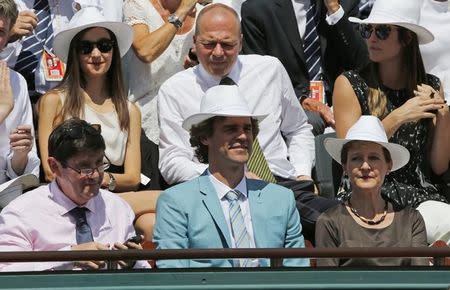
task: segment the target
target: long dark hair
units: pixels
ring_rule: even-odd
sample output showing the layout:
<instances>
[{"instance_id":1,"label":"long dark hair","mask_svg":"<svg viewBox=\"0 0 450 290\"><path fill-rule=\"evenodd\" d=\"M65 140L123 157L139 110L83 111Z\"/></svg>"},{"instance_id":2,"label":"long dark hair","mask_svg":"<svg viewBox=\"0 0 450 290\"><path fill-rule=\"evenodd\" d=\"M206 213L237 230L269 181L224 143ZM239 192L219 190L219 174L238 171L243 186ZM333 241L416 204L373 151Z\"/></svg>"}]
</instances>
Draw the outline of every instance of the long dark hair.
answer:
<instances>
[{"instance_id":1,"label":"long dark hair","mask_svg":"<svg viewBox=\"0 0 450 290\"><path fill-rule=\"evenodd\" d=\"M413 32L405 28L397 26L398 28L398 39L403 46L401 55L402 59L401 63L406 73L406 91L409 96L414 96L413 92L419 84L427 83L426 73L419 47L417 35ZM382 86L379 73L379 67L377 63L371 62L359 72L369 86L369 95L368 100L370 113L380 118L385 117L387 113L386 108L387 101L386 96L381 89Z\"/></svg>"},{"instance_id":2,"label":"long dark hair","mask_svg":"<svg viewBox=\"0 0 450 290\"><path fill-rule=\"evenodd\" d=\"M53 121L54 125L63 121L69 116L83 118L83 111L84 101L81 89L85 88L88 80L85 77L82 71L78 60L79 54L79 50L77 46L80 40L87 31L93 28L93 27L84 30L75 35L70 44L66 72L60 84L54 89L65 94L65 98L62 109ZM108 91L117 113L121 130L128 131L130 121L127 101L127 97L122 76L121 59L116 37L113 32L105 28L113 41L113 52L111 65L107 73L107 79Z\"/></svg>"}]
</instances>

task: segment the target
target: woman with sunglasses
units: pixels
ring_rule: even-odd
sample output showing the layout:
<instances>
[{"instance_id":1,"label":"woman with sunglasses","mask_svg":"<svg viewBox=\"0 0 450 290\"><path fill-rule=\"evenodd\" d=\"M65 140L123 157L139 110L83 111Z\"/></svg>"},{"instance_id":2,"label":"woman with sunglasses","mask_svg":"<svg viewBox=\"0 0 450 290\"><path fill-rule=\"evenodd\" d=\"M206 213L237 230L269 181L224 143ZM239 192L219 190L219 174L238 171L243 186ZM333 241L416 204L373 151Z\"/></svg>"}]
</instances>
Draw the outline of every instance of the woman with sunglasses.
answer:
<instances>
[{"instance_id":1,"label":"woman with sunglasses","mask_svg":"<svg viewBox=\"0 0 450 290\"><path fill-rule=\"evenodd\" d=\"M140 182L140 113L137 107L128 101L122 79L121 58L131 46L132 38L132 29L125 23L105 21L103 16L96 7L86 7L77 12L70 21L67 29L62 31L55 36L53 47L56 55L67 64L65 75L60 84L42 97L39 107L39 142L42 161L46 181L51 181L53 176L47 162L48 154L48 137L53 129L59 124L70 117L79 117L93 124L100 124L101 132L106 144L105 156L112 162L108 174L104 174L103 186L110 190L119 192L137 190Z\"/></svg>"},{"instance_id":2,"label":"woman with sunglasses","mask_svg":"<svg viewBox=\"0 0 450 290\"><path fill-rule=\"evenodd\" d=\"M419 49L419 44L428 43L433 40L433 35L425 28L417 24L420 16L421 1L377 0L368 18L364 20L349 17L350 21L360 23L361 35L366 39L371 62L362 70L346 72L337 78L334 89L333 100L337 136L343 138L351 126L363 115L375 115L381 119L390 142L401 144L408 149L412 157L409 163L401 169L390 174L386 178L382 191L383 197L399 207L411 206L417 208L424 218L428 236L428 242L432 243L450 231L450 206L430 178L432 172L438 175L446 171L448 166L450 123L449 109L445 103L439 79L432 75L426 74ZM339 197L345 200L349 199L351 193L347 190L340 193Z\"/></svg>"}]
</instances>

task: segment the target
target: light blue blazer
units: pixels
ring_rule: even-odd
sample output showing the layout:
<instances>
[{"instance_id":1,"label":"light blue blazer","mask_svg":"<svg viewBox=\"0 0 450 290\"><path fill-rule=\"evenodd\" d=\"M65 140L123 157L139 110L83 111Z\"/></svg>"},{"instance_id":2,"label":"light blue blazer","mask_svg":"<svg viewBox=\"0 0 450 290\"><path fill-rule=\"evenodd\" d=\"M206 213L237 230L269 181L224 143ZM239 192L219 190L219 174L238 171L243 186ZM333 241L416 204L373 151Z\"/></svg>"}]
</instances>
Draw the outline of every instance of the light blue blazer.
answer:
<instances>
[{"instance_id":1,"label":"light blue blazer","mask_svg":"<svg viewBox=\"0 0 450 290\"><path fill-rule=\"evenodd\" d=\"M217 193L206 172L201 176L189 181L170 188L163 192L158 199L156 214L156 222L154 230L154 241L159 249L183 249L194 248L198 249L215 248L231 248L231 240L229 231ZM292 191L280 186L262 181L247 179L247 188L255 242L257 248L304 248L304 239L301 233L300 217L295 205L294 195ZM207 260L159 260L156 265L161 268L200 267L232 267L234 261L221 259ZM309 259L284 259L283 266L309 266ZM269 266L269 259L259 259L260 266Z\"/></svg>"}]
</instances>

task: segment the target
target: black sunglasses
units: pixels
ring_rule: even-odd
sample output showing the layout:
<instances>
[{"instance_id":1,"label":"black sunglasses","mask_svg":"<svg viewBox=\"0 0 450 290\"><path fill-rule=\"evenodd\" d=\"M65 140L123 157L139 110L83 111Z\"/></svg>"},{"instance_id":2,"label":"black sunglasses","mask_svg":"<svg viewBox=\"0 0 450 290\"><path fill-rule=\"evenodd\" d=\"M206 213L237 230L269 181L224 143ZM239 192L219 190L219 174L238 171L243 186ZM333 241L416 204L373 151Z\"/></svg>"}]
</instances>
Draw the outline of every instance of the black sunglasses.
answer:
<instances>
[{"instance_id":1,"label":"black sunglasses","mask_svg":"<svg viewBox=\"0 0 450 290\"><path fill-rule=\"evenodd\" d=\"M78 46L79 50L82 54L90 54L94 48L94 46L98 48L98 50L102 53L106 53L112 50L114 45L114 41L109 39L103 38L96 42L92 42L85 40L80 41Z\"/></svg>"},{"instance_id":2,"label":"black sunglasses","mask_svg":"<svg viewBox=\"0 0 450 290\"><path fill-rule=\"evenodd\" d=\"M389 37L391 30L392 30L390 25L383 25L385 24L375 26L370 24L360 24L359 28L361 35L364 39L369 39L371 35L373 30L375 30L375 34L378 39L381 40L385 40Z\"/></svg>"},{"instance_id":3,"label":"black sunglasses","mask_svg":"<svg viewBox=\"0 0 450 290\"><path fill-rule=\"evenodd\" d=\"M99 124L87 124L89 125L77 126L78 127L64 128L63 130L63 134L61 134L59 138L56 140L56 144L62 145L61 144L66 140L70 140L79 139L83 137L84 136L96 136L101 134L101 125Z\"/></svg>"}]
</instances>

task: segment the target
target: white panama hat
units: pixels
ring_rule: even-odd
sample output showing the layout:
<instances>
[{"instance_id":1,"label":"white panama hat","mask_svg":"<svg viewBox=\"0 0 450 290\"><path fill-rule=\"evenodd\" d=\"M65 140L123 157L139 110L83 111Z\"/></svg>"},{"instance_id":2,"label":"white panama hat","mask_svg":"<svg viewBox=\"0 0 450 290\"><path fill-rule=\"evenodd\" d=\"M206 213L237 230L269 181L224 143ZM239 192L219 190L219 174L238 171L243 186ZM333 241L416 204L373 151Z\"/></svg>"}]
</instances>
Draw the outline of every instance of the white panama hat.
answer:
<instances>
[{"instance_id":1,"label":"white panama hat","mask_svg":"<svg viewBox=\"0 0 450 290\"><path fill-rule=\"evenodd\" d=\"M73 16L68 24L68 27L57 34L54 39L53 44L53 48L54 52L62 61L67 62L68 55L70 44L75 35L87 28L102 27L112 31L116 37L121 57L123 57L130 47L133 40L133 31L131 27L125 23L112 21L107 21L97 7L93 6L89 6L81 9Z\"/></svg>"},{"instance_id":2,"label":"white panama hat","mask_svg":"<svg viewBox=\"0 0 450 290\"><path fill-rule=\"evenodd\" d=\"M376 0L368 18L364 19L360 19L355 17L349 17L349 21L362 24L389 24L403 27L412 31L417 34L419 44L425 44L434 40L434 36L429 30L418 24L419 22L422 4L422 0Z\"/></svg>"},{"instance_id":3,"label":"white panama hat","mask_svg":"<svg viewBox=\"0 0 450 290\"><path fill-rule=\"evenodd\" d=\"M393 164L391 171L394 171L402 167L408 163L410 156L409 151L404 147L398 144L388 142L384 127L381 121L377 117L373 116L363 115L359 119L347 132L345 139L331 138L326 138L324 141L324 145L327 151L334 160L341 164L341 152L344 145L352 141L367 141L376 143L386 148L390 153Z\"/></svg>"},{"instance_id":4,"label":"white panama hat","mask_svg":"<svg viewBox=\"0 0 450 290\"><path fill-rule=\"evenodd\" d=\"M200 108L200 112L190 116L183 122L182 127L189 131L192 126L200 123L208 119L216 116L235 117L251 117L257 119L260 123L268 114L255 114L251 112L246 101L240 93L238 87L235 85L218 85L207 90L201 101Z\"/></svg>"}]
</instances>

